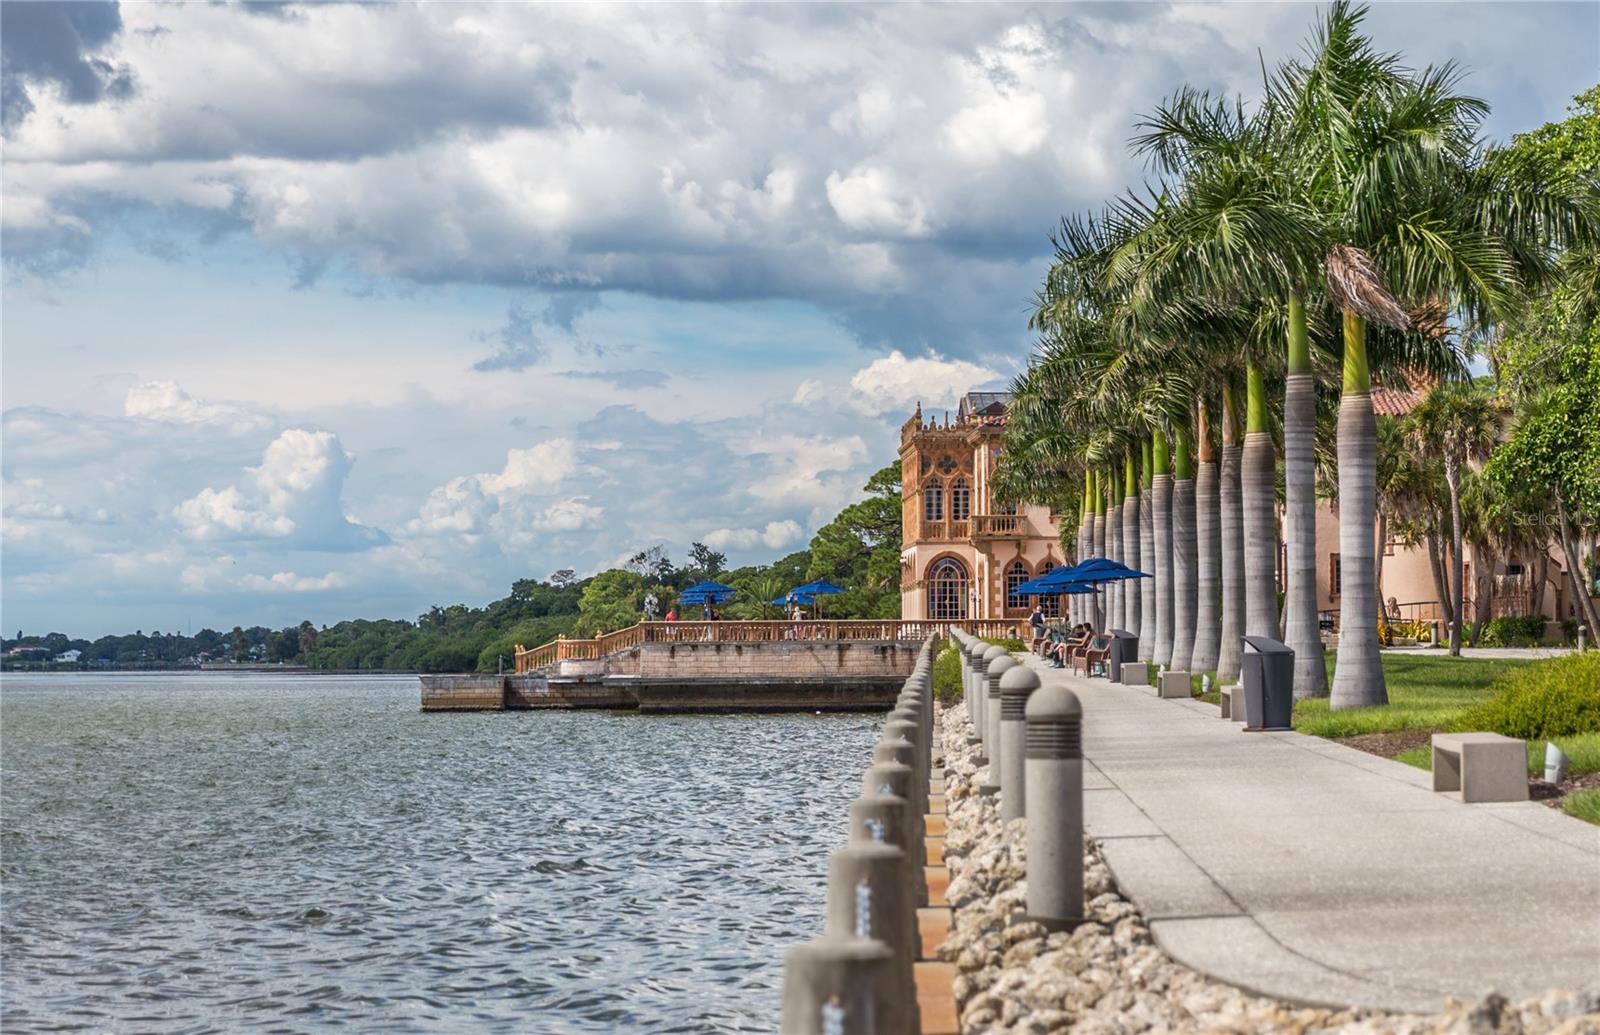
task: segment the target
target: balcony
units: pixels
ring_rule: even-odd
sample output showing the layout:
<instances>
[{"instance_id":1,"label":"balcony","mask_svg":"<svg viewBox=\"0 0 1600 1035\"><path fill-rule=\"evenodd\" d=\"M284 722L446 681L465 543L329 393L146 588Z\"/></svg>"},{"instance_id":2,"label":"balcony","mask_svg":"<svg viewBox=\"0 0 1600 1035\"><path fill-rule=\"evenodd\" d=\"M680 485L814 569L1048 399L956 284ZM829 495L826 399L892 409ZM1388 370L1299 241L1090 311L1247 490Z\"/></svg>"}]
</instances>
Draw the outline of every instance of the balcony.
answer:
<instances>
[{"instance_id":1,"label":"balcony","mask_svg":"<svg viewBox=\"0 0 1600 1035\"><path fill-rule=\"evenodd\" d=\"M972 520L972 539L1020 539L1028 535L1026 521L1024 515L975 515Z\"/></svg>"}]
</instances>

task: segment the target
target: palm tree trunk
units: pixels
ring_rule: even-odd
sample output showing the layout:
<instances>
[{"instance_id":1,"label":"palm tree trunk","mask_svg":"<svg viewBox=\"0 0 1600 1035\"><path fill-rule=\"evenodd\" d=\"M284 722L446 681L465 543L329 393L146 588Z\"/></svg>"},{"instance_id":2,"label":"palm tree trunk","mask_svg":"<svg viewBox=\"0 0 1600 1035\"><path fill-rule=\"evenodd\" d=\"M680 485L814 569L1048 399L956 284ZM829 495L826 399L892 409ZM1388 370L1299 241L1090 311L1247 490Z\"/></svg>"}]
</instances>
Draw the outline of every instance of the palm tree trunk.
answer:
<instances>
[{"instance_id":1,"label":"palm tree trunk","mask_svg":"<svg viewBox=\"0 0 1600 1035\"><path fill-rule=\"evenodd\" d=\"M1174 457L1174 472L1171 523L1174 580L1172 668L1177 671L1190 671L1194 644L1197 588L1195 510L1195 490L1187 429L1178 424L1173 431Z\"/></svg>"},{"instance_id":2,"label":"palm tree trunk","mask_svg":"<svg viewBox=\"0 0 1600 1035\"><path fill-rule=\"evenodd\" d=\"M1567 570L1575 598L1575 607L1580 623L1587 626L1589 643L1600 633L1600 618L1589 595L1588 588L1582 575L1572 525L1561 488L1557 484L1554 495L1557 505L1557 510L1563 554L1567 561Z\"/></svg>"},{"instance_id":3,"label":"palm tree trunk","mask_svg":"<svg viewBox=\"0 0 1600 1035\"><path fill-rule=\"evenodd\" d=\"M1219 684L1230 685L1239 678L1241 664L1241 640L1245 626L1245 591L1246 577L1241 485L1242 447L1239 443L1239 419L1231 385L1223 394L1223 445L1220 471L1219 510L1222 604L1221 625L1216 671Z\"/></svg>"},{"instance_id":4,"label":"palm tree trunk","mask_svg":"<svg viewBox=\"0 0 1600 1035\"><path fill-rule=\"evenodd\" d=\"M1388 700L1377 636L1375 602L1374 534L1376 511L1376 420L1372 405L1363 318L1347 310L1343 315L1344 345L1343 385L1337 432L1337 455L1339 486L1341 581L1340 631L1330 708L1337 709L1387 704Z\"/></svg>"},{"instance_id":5,"label":"palm tree trunk","mask_svg":"<svg viewBox=\"0 0 1600 1035\"><path fill-rule=\"evenodd\" d=\"M1125 564L1138 570L1143 562L1140 555L1139 502L1133 460L1130 452L1125 461L1124 491L1125 495L1122 518L1122 539ZM1138 636L1140 628L1142 579L1127 579L1123 584L1124 618L1124 629Z\"/></svg>"},{"instance_id":6,"label":"palm tree trunk","mask_svg":"<svg viewBox=\"0 0 1600 1035\"><path fill-rule=\"evenodd\" d=\"M1173 609L1174 603L1172 557L1171 514L1172 479L1167 469L1168 461L1167 441L1164 433L1158 429L1154 435L1155 472L1152 491L1155 562L1156 621L1154 661L1159 665L1170 665L1173 645Z\"/></svg>"},{"instance_id":7,"label":"palm tree trunk","mask_svg":"<svg viewBox=\"0 0 1600 1035\"><path fill-rule=\"evenodd\" d=\"M1086 471L1083 504L1083 514L1080 525L1075 562L1080 563L1090 555L1092 547L1093 514L1092 505L1092 475ZM1084 601L1078 596L1067 596L1071 624L1075 626L1086 621Z\"/></svg>"},{"instance_id":8,"label":"palm tree trunk","mask_svg":"<svg viewBox=\"0 0 1600 1035\"><path fill-rule=\"evenodd\" d=\"M1113 491L1114 504L1107 510L1107 557L1118 562L1123 562L1121 543L1121 505ZM1107 629L1117 626L1121 617L1121 601L1118 582L1108 585L1107 593L1108 613L1106 623Z\"/></svg>"},{"instance_id":9,"label":"palm tree trunk","mask_svg":"<svg viewBox=\"0 0 1600 1035\"><path fill-rule=\"evenodd\" d=\"M1153 576L1150 580L1141 580L1139 660L1153 664L1157 624L1156 584L1160 580L1156 577L1156 556L1154 532L1154 513L1152 444L1148 438L1142 444L1142 482L1139 506L1140 570Z\"/></svg>"},{"instance_id":10,"label":"palm tree trunk","mask_svg":"<svg viewBox=\"0 0 1600 1035\"><path fill-rule=\"evenodd\" d=\"M1094 557L1106 557L1106 503L1100 476L1097 471L1095 479L1095 511L1092 548ZM1097 591L1093 596L1084 596L1090 605L1091 615L1090 621L1096 630L1103 630L1104 616L1102 609L1103 596Z\"/></svg>"},{"instance_id":11,"label":"palm tree trunk","mask_svg":"<svg viewBox=\"0 0 1600 1035\"><path fill-rule=\"evenodd\" d=\"M1277 638L1279 620L1276 593L1276 565L1277 543L1275 493L1276 457L1267 421L1264 375L1253 363L1247 370L1247 429L1242 456L1242 485L1246 611L1245 634Z\"/></svg>"},{"instance_id":12,"label":"palm tree trunk","mask_svg":"<svg viewBox=\"0 0 1600 1035\"><path fill-rule=\"evenodd\" d=\"M1193 672L1215 671L1218 659L1220 634L1220 532L1218 522L1218 473L1204 404L1198 406L1196 429L1198 463L1195 481L1196 504L1195 509L1197 589L1194 644L1190 664Z\"/></svg>"},{"instance_id":13,"label":"palm tree trunk","mask_svg":"<svg viewBox=\"0 0 1600 1035\"><path fill-rule=\"evenodd\" d=\"M1446 459L1446 477L1451 513L1451 535L1452 547L1451 570L1451 606L1453 619L1449 632L1449 652L1451 656L1460 657L1462 628L1465 598L1462 518L1459 485L1459 467L1451 458Z\"/></svg>"},{"instance_id":14,"label":"palm tree trunk","mask_svg":"<svg viewBox=\"0 0 1600 1035\"><path fill-rule=\"evenodd\" d=\"M1426 547L1429 570L1435 586L1438 610L1447 630L1453 622L1453 617L1447 579L1445 572L1445 560L1442 553L1440 538L1436 532L1431 531L1424 537Z\"/></svg>"},{"instance_id":15,"label":"palm tree trunk","mask_svg":"<svg viewBox=\"0 0 1600 1035\"><path fill-rule=\"evenodd\" d=\"M1304 307L1300 296L1291 293L1288 303L1289 329L1287 378L1284 404L1285 522L1286 559L1285 642L1295 652L1294 693L1295 698L1325 697L1329 693L1316 607L1317 546L1316 542L1315 447L1316 401Z\"/></svg>"}]
</instances>

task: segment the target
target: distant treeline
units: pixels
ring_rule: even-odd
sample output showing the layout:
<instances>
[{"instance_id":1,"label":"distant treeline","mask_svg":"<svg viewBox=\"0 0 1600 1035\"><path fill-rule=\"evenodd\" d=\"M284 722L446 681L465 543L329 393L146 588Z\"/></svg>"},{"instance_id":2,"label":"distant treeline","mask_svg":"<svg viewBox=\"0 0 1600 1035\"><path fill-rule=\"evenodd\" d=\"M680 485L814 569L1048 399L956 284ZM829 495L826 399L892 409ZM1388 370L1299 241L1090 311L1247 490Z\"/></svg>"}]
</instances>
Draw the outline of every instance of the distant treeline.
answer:
<instances>
[{"instance_id":1,"label":"distant treeline","mask_svg":"<svg viewBox=\"0 0 1600 1035\"><path fill-rule=\"evenodd\" d=\"M798 584L825 577L848 589L845 593L823 599L823 615L834 618L899 617L900 471L898 462L874 474L866 485L867 499L849 506L814 536L809 547L770 563L727 570L725 555L700 543L691 544L687 564L676 565L660 545L638 551L624 566L581 579L569 568L541 580L517 579L507 596L477 609L463 604L433 607L415 619L352 619L317 628L309 621L280 629L237 626L227 633L208 628L191 635L156 632L105 636L92 641L56 633L0 639L5 669L153 669L195 667L209 662L299 665L315 668L366 671L494 671L501 658L509 668L516 643L532 648L561 636L587 636L628 626L641 619L646 594L655 595L661 615L673 606L679 590L710 577L740 591L723 612L728 618L781 618L781 608L770 603ZM80 652L74 660L54 660L73 651ZM681 617L699 619L697 606Z\"/></svg>"}]
</instances>

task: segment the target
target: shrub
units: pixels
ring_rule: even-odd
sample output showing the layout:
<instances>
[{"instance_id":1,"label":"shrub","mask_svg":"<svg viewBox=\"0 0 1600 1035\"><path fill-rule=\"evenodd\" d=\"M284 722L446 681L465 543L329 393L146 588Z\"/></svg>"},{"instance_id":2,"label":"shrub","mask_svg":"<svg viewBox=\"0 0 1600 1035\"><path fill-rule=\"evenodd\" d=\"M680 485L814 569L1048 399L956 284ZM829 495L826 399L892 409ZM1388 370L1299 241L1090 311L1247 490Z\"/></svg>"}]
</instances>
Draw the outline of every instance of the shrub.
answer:
<instances>
[{"instance_id":1,"label":"shrub","mask_svg":"<svg viewBox=\"0 0 1600 1035\"><path fill-rule=\"evenodd\" d=\"M1600 653L1585 653L1544 660L1516 671L1501 681L1495 696L1462 714L1452 725L1452 729L1488 731L1525 739L1545 739L1575 734L1600 732Z\"/></svg>"},{"instance_id":2,"label":"shrub","mask_svg":"<svg viewBox=\"0 0 1600 1035\"><path fill-rule=\"evenodd\" d=\"M961 663L957 649L953 642L948 642L936 656L932 671L934 695L943 705L950 706L960 702L962 693Z\"/></svg>"},{"instance_id":3,"label":"shrub","mask_svg":"<svg viewBox=\"0 0 1600 1035\"><path fill-rule=\"evenodd\" d=\"M1480 641L1485 647L1528 647L1540 643L1544 635L1546 619L1539 615L1526 616L1504 616L1490 620L1486 626Z\"/></svg>"},{"instance_id":4,"label":"shrub","mask_svg":"<svg viewBox=\"0 0 1600 1035\"><path fill-rule=\"evenodd\" d=\"M1398 621L1389 623L1389 630L1392 637L1411 639L1420 642L1431 638L1433 629L1432 623L1418 620L1412 621Z\"/></svg>"},{"instance_id":5,"label":"shrub","mask_svg":"<svg viewBox=\"0 0 1600 1035\"><path fill-rule=\"evenodd\" d=\"M984 642L1003 647L1009 651L1016 652L1025 651L1027 647L1022 640L1015 638L982 638Z\"/></svg>"}]
</instances>

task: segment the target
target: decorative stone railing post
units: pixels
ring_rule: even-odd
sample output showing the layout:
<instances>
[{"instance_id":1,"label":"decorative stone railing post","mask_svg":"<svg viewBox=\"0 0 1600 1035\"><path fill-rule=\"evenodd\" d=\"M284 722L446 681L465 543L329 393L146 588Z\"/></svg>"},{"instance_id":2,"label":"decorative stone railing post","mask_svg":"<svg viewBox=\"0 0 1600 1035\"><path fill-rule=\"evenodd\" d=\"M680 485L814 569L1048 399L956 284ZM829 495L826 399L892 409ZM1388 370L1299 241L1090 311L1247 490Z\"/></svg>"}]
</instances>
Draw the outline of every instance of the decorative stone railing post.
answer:
<instances>
[{"instance_id":1,"label":"decorative stone railing post","mask_svg":"<svg viewBox=\"0 0 1600 1035\"><path fill-rule=\"evenodd\" d=\"M1053 930L1067 929L1081 922L1084 916L1083 839L1082 708L1077 696L1065 687L1057 685L1033 691L1025 708L1025 771L1027 890L1027 916Z\"/></svg>"}]
</instances>

